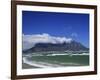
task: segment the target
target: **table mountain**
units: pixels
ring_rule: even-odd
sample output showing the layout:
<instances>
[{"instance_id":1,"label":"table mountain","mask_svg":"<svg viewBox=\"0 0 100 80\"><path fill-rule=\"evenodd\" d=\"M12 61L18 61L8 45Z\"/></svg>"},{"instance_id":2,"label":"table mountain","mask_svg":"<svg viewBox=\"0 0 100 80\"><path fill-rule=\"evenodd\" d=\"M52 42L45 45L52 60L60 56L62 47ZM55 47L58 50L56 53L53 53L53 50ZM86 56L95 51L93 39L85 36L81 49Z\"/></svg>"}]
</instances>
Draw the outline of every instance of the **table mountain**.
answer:
<instances>
[{"instance_id":1,"label":"table mountain","mask_svg":"<svg viewBox=\"0 0 100 80\"><path fill-rule=\"evenodd\" d=\"M22 51L25 53L41 52L52 51L86 51L90 50L79 42L73 41L69 42L71 43L65 43L67 42L52 44L54 43L39 43L35 44L35 46L27 50Z\"/></svg>"}]
</instances>

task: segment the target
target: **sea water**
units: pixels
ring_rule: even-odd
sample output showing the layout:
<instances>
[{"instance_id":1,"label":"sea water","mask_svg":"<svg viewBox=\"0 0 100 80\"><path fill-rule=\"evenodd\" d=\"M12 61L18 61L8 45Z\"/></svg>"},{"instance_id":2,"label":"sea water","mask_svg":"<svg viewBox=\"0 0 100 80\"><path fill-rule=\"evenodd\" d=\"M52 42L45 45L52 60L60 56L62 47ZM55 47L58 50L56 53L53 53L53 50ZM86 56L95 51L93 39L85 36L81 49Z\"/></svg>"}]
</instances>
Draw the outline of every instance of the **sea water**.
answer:
<instances>
[{"instance_id":1,"label":"sea water","mask_svg":"<svg viewBox=\"0 0 100 80\"><path fill-rule=\"evenodd\" d=\"M38 55L33 54L28 56L28 55L23 57L23 65L24 63L28 65L33 66L33 68L37 68L35 67L41 68L56 67L60 67L75 66L89 66L89 54L88 53L76 54L69 54L71 53L67 54L66 53L62 53L58 54L55 54L41 55L42 54ZM23 67L24 69L24 64Z\"/></svg>"}]
</instances>

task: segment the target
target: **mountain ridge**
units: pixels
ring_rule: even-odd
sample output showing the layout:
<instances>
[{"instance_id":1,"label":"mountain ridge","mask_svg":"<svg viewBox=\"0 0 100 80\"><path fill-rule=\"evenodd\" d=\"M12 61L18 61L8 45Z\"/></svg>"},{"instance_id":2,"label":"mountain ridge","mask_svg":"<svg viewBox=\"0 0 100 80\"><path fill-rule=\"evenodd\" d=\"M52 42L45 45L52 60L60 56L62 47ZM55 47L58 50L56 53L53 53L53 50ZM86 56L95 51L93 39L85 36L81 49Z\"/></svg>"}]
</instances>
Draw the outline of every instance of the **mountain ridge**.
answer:
<instances>
[{"instance_id":1,"label":"mountain ridge","mask_svg":"<svg viewBox=\"0 0 100 80\"><path fill-rule=\"evenodd\" d=\"M62 42L64 43L55 43L57 44L51 43L38 43L34 46L31 48L27 50L24 50L23 53L29 53L38 52L42 52L55 51L87 51L90 49L86 47L79 42L73 41L69 42L71 43Z\"/></svg>"}]
</instances>

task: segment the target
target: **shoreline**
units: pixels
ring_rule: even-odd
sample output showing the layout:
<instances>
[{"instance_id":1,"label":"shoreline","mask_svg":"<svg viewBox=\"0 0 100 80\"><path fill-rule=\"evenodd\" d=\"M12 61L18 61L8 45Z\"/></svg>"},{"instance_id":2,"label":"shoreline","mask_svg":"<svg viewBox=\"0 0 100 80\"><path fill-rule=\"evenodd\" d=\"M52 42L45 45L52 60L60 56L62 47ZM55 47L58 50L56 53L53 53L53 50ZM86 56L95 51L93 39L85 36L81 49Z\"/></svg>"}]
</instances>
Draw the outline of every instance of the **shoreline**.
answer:
<instances>
[{"instance_id":1,"label":"shoreline","mask_svg":"<svg viewBox=\"0 0 100 80\"><path fill-rule=\"evenodd\" d=\"M61 65L53 64L52 64L41 62L30 61L25 58L27 57L23 57L23 65L25 63L26 64L34 67L45 68L55 67L59 67Z\"/></svg>"},{"instance_id":2,"label":"shoreline","mask_svg":"<svg viewBox=\"0 0 100 80\"><path fill-rule=\"evenodd\" d=\"M35 68L39 68L41 67L33 66L29 65L25 63L22 63L23 67L22 65L22 69L30 69Z\"/></svg>"},{"instance_id":3,"label":"shoreline","mask_svg":"<svg viewBox=\"0 0 100 80\"><path fill-rule=\"evenodd\" d=\"M72 66L70 67L81 66L86 66L88 65L83 65L75 63L60 63L58 64L54 63L56 64L52 63L42 62L31 61L27 59L28 58L24 56L23 59L22 63L23 61L22 66L23 69L34 68L49 68L62 67L67 67Z\"/></svg>"}]
</instances>

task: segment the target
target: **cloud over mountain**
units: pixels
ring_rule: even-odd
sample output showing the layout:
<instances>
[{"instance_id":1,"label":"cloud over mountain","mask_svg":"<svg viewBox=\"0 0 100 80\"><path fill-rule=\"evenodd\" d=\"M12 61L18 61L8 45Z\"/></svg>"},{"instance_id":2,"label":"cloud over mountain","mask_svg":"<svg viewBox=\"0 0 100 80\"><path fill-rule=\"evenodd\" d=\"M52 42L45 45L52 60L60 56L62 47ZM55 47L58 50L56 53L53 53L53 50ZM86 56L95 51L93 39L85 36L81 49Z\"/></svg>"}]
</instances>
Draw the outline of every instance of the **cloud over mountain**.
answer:
<instances>
[{"instance_id":1,"label":"cloud over mountain","mask_svg":"<svg viewBox=\"0 0 100 80\"><path fill-rule=\"evenodd\" d=\"M28 49L34 46L35 44L40 43L54 43L52 44L67 42L65 43L70 43L72 40L72 38L60 37L52 36L46 33L42 33L44 34L40 34L28 35L24 35L23 33L23 50L26 49Z\"/></svg>"}]
</instances>

